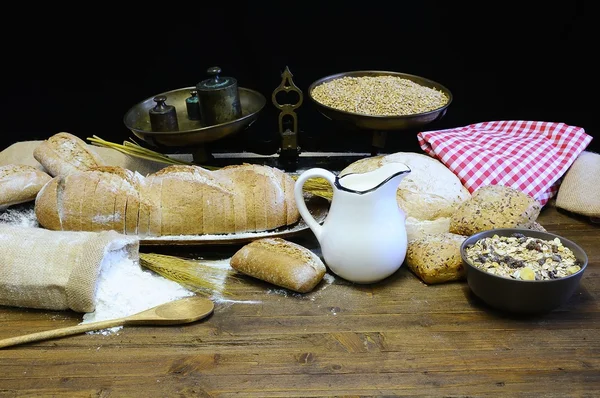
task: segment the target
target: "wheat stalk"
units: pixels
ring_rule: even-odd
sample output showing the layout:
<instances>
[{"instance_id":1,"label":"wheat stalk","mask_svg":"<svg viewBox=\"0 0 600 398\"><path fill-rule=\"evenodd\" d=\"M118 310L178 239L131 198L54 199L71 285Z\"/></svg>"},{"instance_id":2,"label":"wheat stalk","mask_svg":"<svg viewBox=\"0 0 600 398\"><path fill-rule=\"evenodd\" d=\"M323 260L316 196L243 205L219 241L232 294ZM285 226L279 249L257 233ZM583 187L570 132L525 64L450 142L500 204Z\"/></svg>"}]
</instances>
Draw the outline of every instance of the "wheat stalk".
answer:
<instances>
[{"instance_id":1,"label":"wheat stalk","mask_svg":"<svg viewBox=\"0 0 600 398\"><path fill-rule=\"evenodd\" d=\"M131 142L125 140L123 144L119 144L104 140L95 135L93 137L89 137L86 139L95 145L114 149L125 154L144 159L166 164L175 165L191 165L191 162L175 159L143 147L130 138Z\"/></svg>"},{"instance_id":2,"label":"wheat stalk","mask_svg":"<svg viewBox=\"0 0 600 398\"><path fill-rule=\"evenodd\" d=\"M231 295L231 293L224 288L224 282L229 279L234 280L238 279L234 274L233 270L216 267L193 260L180 257L153 253L139 253L140 265L155 272L160 275L181 285L197 293L209 295L215 292Z\"/></svg>"}]
</instances>

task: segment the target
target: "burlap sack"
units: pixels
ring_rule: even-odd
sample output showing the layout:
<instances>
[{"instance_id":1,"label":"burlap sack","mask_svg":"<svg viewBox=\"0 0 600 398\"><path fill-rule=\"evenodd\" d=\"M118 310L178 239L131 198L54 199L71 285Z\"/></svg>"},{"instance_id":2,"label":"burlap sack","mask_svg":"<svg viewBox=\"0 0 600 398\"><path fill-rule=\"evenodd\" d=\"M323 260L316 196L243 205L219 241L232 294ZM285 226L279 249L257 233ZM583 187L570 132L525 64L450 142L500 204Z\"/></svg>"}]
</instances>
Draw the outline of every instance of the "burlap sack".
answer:
<instances>
[{"instance_id":1,"label":"burlap sack","mask_svg":"<svg viewBox=\"0 0 600 398\"><path fill-rule=\"evenodd\" d=\"M600 154L584 151L578 157L569 169L565 174L556 197L556 206L565 210L575 213L596 218L600 217Z\"/></svg>"},{"instance_id":2,"label":"burlap sack","mask_svg":"<svg viewBox=\"0 0 600 398\"><path fill-rule=\"evenodd\" d=\"M38 228L4 225L0 225L0 305L56 310L65 310L70 309L77 312L93 312L95 308L95 292L102 261L112 255L116 255L137 260L139 256L139 241L134 237L122 235L114 231L96 232L75 232L53 231Z\"/></svg>"}]
</instances>

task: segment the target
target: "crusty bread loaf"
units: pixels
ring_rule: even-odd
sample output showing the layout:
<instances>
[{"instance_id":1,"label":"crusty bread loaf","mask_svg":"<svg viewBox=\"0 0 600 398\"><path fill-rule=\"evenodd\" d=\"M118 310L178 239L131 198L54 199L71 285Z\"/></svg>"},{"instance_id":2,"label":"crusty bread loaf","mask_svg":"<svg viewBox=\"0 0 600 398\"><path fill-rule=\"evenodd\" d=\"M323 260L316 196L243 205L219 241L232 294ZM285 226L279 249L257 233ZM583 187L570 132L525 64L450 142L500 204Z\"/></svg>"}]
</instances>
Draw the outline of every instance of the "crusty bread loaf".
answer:
<instances>
[{"instance_id":1,"label":"crusty bread loaf","mask_svg":"<svg viewBox=\"0 0 600 398\"><path fill-rule=\"evenodd\" d=\"M472 196L462 184L456 175L449 170L443 163L427 155L409 152L399 152L392 154L365 158L353 163L340 172L340 175L351 173L364 173L375 169L387 163L398 162L406 164L412 171L403 178L397 190L397 200L400 207L406 214L407 237L409 241L424 235L449 231L450 217L459 205Z\"/></svg>"},{"instance_id":2,"label":"crusty bread loaf","mask_svg":"<svg viewBox=\"0 0 600 398\"><path fill-rule=\"evenodd\" d=\"M473 193L472 198L462 203L451 217L450 232L468 236L483 231L498 228L537 228L535 222L541 210L540 203L528 195L517 189L501 185L487 185L479 188Z\"/></svg>"},{"instance_id":3,"label":"crusty bread loaf","mask_svg":"<svg viewBox=\"0 0 600 398\"><path fill-rule=\"evenodd\" d=\"M428 284L435 284L464 279L465 275L465 270L460 252L460 246L467 237L447 232L445 233L426 235L409 242L408 244L406 260L408 266L411 271L424 282Z\"/></svg>"},{"instance_id":4,"label":"crusty bread loaf","mask_svg":"<svg viewBox=\"0 0 600 398\"><path fill-rule=\"evenodd\" d=\"M51 176L44 172L32 166L16 164L9 164L11 165L0 166L0 209L4 209L10 206L31 201L33 201L40 190L47 182L51 180Z\"/></svg>"},{"instance_id":5,"label":"crusty bread loaf","mask_svg":"<svg viewBox=\"0 0 600 398\"><path fill-rule=\"evenodd\" d=\"M104 166L105 162L93 151L88 146L82 139L72 134L64 132L60 132L43 141L34 149L33 154L34 158L38 161L51 176L66 175L73 172L89 170L98 166Z\"/></svg>"},{"instance_id":6,"label":"crusty bread loaf","mask_svg":"<svg viewBox=\"0 0 600 398\"><path fill-rule=\"evenodd\" d=\"M310 292L324 278L326 267L318 256L303 246L278 238L263 238L252 242L244 246L235 253L230 260L230 266L239 272L270 283L274 285L302 293Z\"/></svg>"},{"instance_id":7,"label":"crusty bread loaf","mask_svg":"<svg viewBox=\"0 0 600 398\"><path fill-rule=\"evenodd\" d=\"M298 222L299 215L293 196L293 179L280 170L266 166L245 164L212 171L196 166L169 166L157 172L144 177L138 173L118 167L105 166L53 178L37 196L35 204L35 212L41 226L52 230L71 230L98 231L112 229L124 234L134 234L142 236L193 235L235 233L267 230Z\"/></svg>"}]
</instances>

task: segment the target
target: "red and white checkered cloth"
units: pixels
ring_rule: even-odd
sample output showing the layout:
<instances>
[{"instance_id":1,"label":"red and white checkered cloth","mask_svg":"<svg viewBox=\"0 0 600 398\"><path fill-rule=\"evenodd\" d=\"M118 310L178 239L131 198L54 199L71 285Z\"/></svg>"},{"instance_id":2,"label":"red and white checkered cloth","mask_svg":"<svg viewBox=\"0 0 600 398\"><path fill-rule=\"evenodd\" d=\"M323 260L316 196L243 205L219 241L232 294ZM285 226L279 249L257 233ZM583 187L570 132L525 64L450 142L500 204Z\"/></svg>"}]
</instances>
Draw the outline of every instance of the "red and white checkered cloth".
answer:
<instances>
[{"instance_id":1,"label":"red and white checkered cloth","mask_svg":"<svg viewBox=\"0 0 600 398\"><path fill-rule=\"evenodd\" d=\"M533 121L490 121L456 128L418 133L418 140L421 147L426 153L438 159L457 175L465 187L472 193L479 187L487 185L504 185L523 191L544 205L557 193L562 176L593 138L581 128L560 123Z\"/></svg>"}]
</instances>

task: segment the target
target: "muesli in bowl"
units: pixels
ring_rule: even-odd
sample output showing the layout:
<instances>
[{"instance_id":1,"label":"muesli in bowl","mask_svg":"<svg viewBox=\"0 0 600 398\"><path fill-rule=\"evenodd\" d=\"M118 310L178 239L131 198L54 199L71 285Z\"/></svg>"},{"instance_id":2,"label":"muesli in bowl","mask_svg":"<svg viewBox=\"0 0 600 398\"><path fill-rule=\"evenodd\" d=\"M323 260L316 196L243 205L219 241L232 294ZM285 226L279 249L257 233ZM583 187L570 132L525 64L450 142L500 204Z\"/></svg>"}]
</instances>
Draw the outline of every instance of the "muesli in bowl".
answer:
<instances>
[{"instance_id":1,"label":"muesli in bowl","mask_svg":"<svg viewBox=\"0 0 600 398\"><path fill-rule=\"evenodd\" d=\"M473 293L489 305L501 310L524 313L547 312L567 302L577 288L588 262L587 254L575 243L560 236L547 232L509 228L484 231L467 238L461 246L461 255L467 271L467 282Z\"/></svg>"}]
</instances>

